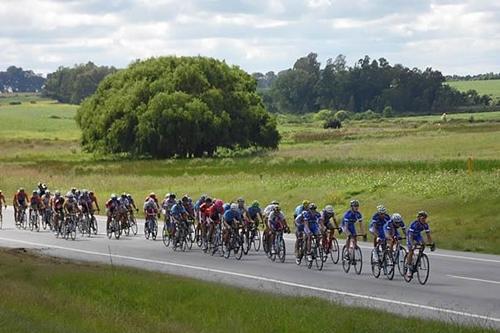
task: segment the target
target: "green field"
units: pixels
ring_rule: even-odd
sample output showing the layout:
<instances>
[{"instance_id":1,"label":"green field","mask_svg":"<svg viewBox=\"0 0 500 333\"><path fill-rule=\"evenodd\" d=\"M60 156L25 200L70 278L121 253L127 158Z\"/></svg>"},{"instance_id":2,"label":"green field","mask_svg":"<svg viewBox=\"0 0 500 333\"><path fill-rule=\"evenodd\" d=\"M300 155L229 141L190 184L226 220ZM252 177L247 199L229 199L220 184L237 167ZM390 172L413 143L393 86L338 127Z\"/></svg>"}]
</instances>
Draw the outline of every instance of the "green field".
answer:
<instances>
[{"instance_id":1,"label":"green field","mask_svg":"<svg viewBox=\"0 0 500 333\"><path fill-rule=\"evenodd\" d=\"M41 101L34 104L0 105L0 186L10 199L16 188L23 186L29 189L39 181L47 182L52 189L66 190L74 186L95 189L102 204L111 193L130 192L139 200L153 190L161 195L173 191L179 194L188 193L195 197L205 192L228 201L243 195L248 201L258 199L262 205L274 199L279 200L288 216L292 215L293 208L306 198L320 205L333 204L338 214L342 214L351 198L361 200L361 211L367 218L373 214L377 204L384 203L391 212L400 212L409 223L417 210L425 209L430 212L431 227L438 247L500 254L500 140L500 112L448 115L448 122L442 123L439 116L412 117L346 122L341 130L322 130L321 123L309 121L310 117L295 121L280 118L279 129L283 137L279 150L250 154L240 153L212 159L170 160L129 160L124 157L106 157L82 153L78 144L79 130L72 119L76 107ZM473 171L469 174L466 167L469 156L475 161Z\"/></svg>"},{"instance_id":2,"label":"green field","mask_svg":"<svg viewBox=\"0 0 500 333\"><path fill-rule=\"evenodd\" d=\"M446 83L459 90L464 92L472 89L477 91L480 94L490 95L495 101L500 101L500 80L470 80L466 81L450 81Z\"/></svg>"},{"instance_id":3,"label":"green field","mask_svg":"<svg viewBox=\"0 0 500 333\"><path fill-rule=\"evenodd\" d=\"M292 297L240 289L152 272L83 263L72 263L58 259L40 257L23 251L0 249L0 279L2 284L0 290L0 332L135 332L347 332L462 332L490 332L482 328L471 328L429 320L410 319L391 314L389 320L381 320L390 316L383 312L343 306L316 298Z\"/></svg>"}]
</instances>

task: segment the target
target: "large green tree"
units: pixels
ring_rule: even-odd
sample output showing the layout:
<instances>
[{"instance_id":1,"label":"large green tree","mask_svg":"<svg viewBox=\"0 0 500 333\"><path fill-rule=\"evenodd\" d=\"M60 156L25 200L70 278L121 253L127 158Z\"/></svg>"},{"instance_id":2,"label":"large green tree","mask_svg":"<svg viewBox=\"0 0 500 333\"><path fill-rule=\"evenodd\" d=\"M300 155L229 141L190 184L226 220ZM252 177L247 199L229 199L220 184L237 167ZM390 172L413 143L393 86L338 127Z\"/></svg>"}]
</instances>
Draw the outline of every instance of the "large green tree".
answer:
<instances>
[{"instance_id":1,"label":"large green tree","mask_svg":"<svg viewBox=\"0 0 500 333\"><path fill-rule=\"evenodd\" d=\"M24 70L20 68L13 66L9 66L6 71L0 71L0 92L37 92L41 90L45 80L42 76L36 74L30 70Z\"/></svg>"},{"instance_id":2,"label":"large green tree","mask_svg":"<svg viewBox=\"0 0 500 333\"><path fill-rule=\"evenodd\" d=\"M93 94L96 90L100 82L109 74L116 72L115 67L98 66L91 62L85 64L76 65L72 68L66 67L59 67L57 71L48 75L45 85L42 91L43 95L57 100L62 103L79 104L87 97Z\"/></svg>"},{"instance_id":3,"label":"large green tree","mask_svg":"<svg viewBox=\"0 0 500 333\"><path fill-rule=\"evenodd\" d=\"M77 113L77 121L82 130L82 145L89 151L98 151L108 153L125 153L158 157L185 157L213 155L219 146L229 148L258 146L270 148L276 148L280 139L275 120L266 112L261 99L256 92L256 81L248 74L239 68L211 58L199 57L159 57L133 63L127 68L105 78L99 86L95 94L83 102Z\"/></svg>"}]
</instances>

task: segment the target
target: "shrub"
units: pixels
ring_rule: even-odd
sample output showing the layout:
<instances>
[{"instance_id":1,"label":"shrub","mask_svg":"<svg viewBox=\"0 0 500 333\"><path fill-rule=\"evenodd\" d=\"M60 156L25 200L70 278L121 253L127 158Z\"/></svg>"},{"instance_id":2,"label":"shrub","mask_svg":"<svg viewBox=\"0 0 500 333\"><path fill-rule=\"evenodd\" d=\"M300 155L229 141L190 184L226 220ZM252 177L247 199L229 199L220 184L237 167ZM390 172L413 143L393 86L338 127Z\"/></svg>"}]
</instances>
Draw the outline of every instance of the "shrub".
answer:
<instances>
[{"instance_id":1,"label":"shrub","mask_svg":"<svg viewBox=\"0 0 500 333\"><path fill-rule=\"evenodd\" d=\"M11 105L19 105L23 104L19 101L12 101L8 103Z\"/></svg>"},{"instance_id":2,"label":"shrub","mask_svg":"<svg viewBox=\"0 0 500 333\"><path fill-rule=\"evenodd\" d=\"M344 121L350 118L351 118L351 113L347 111L343 110L340 110L335 113L335 118L341 121Z\"/></svg>"},{"instance_id":3,"label":"shrub","mask_svg":"<svg viewBox=\"0 0 500 333\"><path fill-rule=\"evenodd\" d=\"M387 106L383 109L382 113L383 117L388 118L393 117L394 114L393 109L391 106Z\"/></svg>"},{"instance_id":4,"label":"shrub","mask_svg":"<svg viewBox=\"0 0 500 333\"><path fill-rule=\"evenodd\" d=\"M335 118L335 111L327 109L322 109L324 110L321 110L314 115L314 119L318 121L325 121L330 120Z\"/></svg>"},{"instance_id":5,"label":"shrub","mask_svg":"<svg viewBox=\"0 0 500 333\"><path fill-rule=\"evenodd\" d=\"M324 128L326 129L331 128L336 129L340 129L342 126L341 121L338 119L329 119L331 120L326 120L323 125Z\"/></svg>"}]
</instances>

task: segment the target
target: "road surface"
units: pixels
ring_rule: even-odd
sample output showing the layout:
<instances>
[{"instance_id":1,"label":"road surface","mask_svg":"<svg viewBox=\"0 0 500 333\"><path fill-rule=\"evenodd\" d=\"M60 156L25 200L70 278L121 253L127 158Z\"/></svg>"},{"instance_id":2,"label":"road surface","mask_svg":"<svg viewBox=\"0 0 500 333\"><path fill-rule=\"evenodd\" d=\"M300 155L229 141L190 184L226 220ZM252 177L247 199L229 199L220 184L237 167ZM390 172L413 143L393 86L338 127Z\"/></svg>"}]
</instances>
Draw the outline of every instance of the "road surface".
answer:
<instances>
[{"instance_id":1,"label":"road surface","mask_svg":"<svg viewBox=\"0 0 500 333\"><path fill-rule=\"evenodd\" d=\"M364 261L362 275L356 275L352 270L346 275L340 263L335 265L329 260L322 271L306 268L304 264L296 266L293 254L293 235L286 235L287 258L284 263L272 262L261 252L251 251L238 262L233 256L229 259L204 254L195 244L190 252L176 252L164 246L160 237L155 241L145 239L142 232L144 223L139 221L139 235L109 240L104 233L105 225L103 218L99 219L99 234L88 238L78 235L75 241L58 239L49 231L34 232L16 229L13 220L13 210L10 206L4 213L4 223L0 235L0 246L32 248L41 250L44 254L72 259L136 267L238 286L292 295L312 295L348 305L364 306L412 316L417 316L484 326L500 329L500 256L440 250L429 254L431 270L429 281L423 286L414 280L407 284L397 271L391 282L382 275L378 280L373 277L369 263L371 247L369 243L360 243Z\"/></svg>"}]
</instances>

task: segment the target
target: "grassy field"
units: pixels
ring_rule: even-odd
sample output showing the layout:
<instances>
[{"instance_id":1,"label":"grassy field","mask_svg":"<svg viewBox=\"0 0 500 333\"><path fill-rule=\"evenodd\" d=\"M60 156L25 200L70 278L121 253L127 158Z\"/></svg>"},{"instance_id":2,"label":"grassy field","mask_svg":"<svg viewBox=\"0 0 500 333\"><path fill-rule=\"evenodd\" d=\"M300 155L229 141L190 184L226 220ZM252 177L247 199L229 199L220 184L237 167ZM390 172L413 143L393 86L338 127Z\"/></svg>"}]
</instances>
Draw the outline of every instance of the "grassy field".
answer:
<instances>
[{"instance_id":1,"label":"grassy field","mask_svg":"<svg viewBox=\"0 0 500 333\"><path fill-rule=\"evenodd\" d=\"M480 94L484 94L492 96L493 100L500 101L500 80L470 80L468 81L450 81L446 83L451 86L461 91L466 91L471 89L476 90Z\"/></svg>"},{"instance_id":2,"label":"grassy field","mask_svg":"<svg viewBox=\"0 0 500 333\"><path fill-rule=\"evenodd\" d=\"M390 332L489 332L481 328L470 328L428 320L410 319L391 315L391 320L379 320L388 314L368 309L347 307L315 298L297 298L240 289L152 272L83 263L70 263L59 259L45 258L18 250L0 250L0 277L2 284L0 291L0 332L176 332L373 332L377 331Z\"/></svg>"},{"instance_id":3,"label":"grassy field","mask_svg":"<svg viewBox=\"0 0 500 333\"><path fill-rule=\"evenodd\" d=\"M20 105L0 105L0 186L10 199L16 188L23 186L29 189L39 181L47 182L52 189L68 190L72 186L95 189L102 204L110 193L130 192L138 199L153 191L161 195L173 191L179 194L188 193L195 197L205 192L228 201L243 195L248 201L258 199L263 205L274 199L279 200L288 216L292 215L293 208L306 198L320 205L333 204L338 214L342 214L351 198L361 200L361 211L367 218L373 214L377 204L384 203L391 212L400 212L408 223L418 210L425 209L430 212L431 227L438 247L500 254L500 141L500 112L473 114L474 122L469 122L471 114L448 115L448 123L442 123L438 116L396 118L368 121L353 121L345 124L342 130L323 130L318 122L280 120L279 129L283 137L279 150L259 153L248 156L185 160L131 160L96 156L81 152L78 142L79 131L72 119L76 108L47 101L40 101L35 104L24 102ZM474 158L474 171L469 174L466 167L469 156Z\"/></svg>"}]
</instances>

